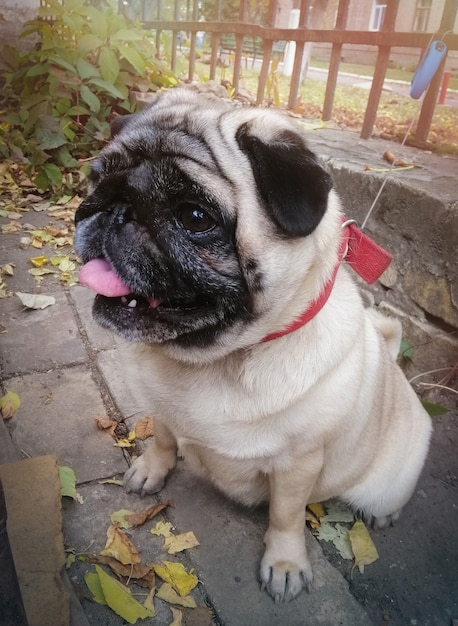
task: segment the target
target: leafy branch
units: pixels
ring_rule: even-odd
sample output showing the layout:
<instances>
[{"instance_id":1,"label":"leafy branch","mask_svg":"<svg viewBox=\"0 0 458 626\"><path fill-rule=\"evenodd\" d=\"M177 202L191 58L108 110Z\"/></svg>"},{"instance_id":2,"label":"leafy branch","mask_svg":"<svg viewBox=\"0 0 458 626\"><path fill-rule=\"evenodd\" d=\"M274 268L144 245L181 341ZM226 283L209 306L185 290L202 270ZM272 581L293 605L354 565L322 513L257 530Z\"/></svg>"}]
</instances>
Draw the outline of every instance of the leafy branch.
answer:
<instances>
[{"instance_id":1,"label":"leafy branch","mask_svg":"<svg viewBox=\"0 0 458 626\"><path fill-rule=\"evenodd\" d=\"M178 79L155 58L155 48L148 34L138 22L131 22L124 16L117 13L115 0L107 0L102 10L86 0L45 0L38 10L38 19L27 22L20 37L35 37L37 44L30 50L22 54L13 46L4 46L0 59L0 158L18 162L40 191L58 190L69 186L73 179L70 172L96 152L109 139L109 124L114 115L132 111L132 91L148 92L177 84Z\"/></svg>"}]
</instances>

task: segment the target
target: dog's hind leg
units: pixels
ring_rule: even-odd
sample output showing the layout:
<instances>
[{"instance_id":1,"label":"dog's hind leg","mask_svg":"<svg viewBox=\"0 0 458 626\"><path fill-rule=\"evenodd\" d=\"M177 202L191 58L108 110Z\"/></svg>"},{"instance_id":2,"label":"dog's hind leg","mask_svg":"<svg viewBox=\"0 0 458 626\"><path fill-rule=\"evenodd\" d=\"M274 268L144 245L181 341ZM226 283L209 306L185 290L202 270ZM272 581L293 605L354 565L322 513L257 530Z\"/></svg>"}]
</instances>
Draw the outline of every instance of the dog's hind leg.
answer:
<instances>
[{"instance_id":1,"label":"dog's hind leg","mask_svg":"<svg viewBox=\"0 0 458 626\"><path fill-rule=\"evenodd\" d=\"M159 421L155 421L155 435L152 443L141 456L137 458L126 472L124 476L124 487L127 492L139 492L142 496L155 493L161 490L164 485L168 473L176 466L177 460L177 444L175 438L169 429Z\"/></svg>"}]
</instances>

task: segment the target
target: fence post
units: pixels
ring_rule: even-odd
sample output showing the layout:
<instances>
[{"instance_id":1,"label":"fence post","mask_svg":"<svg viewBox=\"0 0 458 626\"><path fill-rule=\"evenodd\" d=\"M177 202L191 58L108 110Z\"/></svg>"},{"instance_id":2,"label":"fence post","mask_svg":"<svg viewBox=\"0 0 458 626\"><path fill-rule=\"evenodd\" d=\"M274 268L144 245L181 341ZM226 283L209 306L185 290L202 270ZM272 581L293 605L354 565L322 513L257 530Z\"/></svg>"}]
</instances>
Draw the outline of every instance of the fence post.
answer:
<instances>
[{"instance_id":1,"label":"fence post","mask_svg":"<svg viewBox=\"0 0 458 626\"><path fill-rule=\"evenodd\" d=\"M376 119L378 107L382 91L389 60L391 47L381 45L379 48L373 79L361 132L361 138L367 139L371 136L374 124ZM399 2L399 0L387 0L387 5L385 17L381 31L387 32L394 31L395 23Z\"/></svg>"},{"instance_id":2,"label":"fence post","mask_svg":"<svg viewBox=\"0 0 458 626\"><path fill-rule=\"evenodd\" d=\"M334 43L332 47L327 80L325 96L323 107L322 120L326 121L331 119L334 99L337 82L342 47L342 43ZM349 0L340 0L339 2L335 30L345 30L348 13L349 4Z\"/></svg>"},{"instance_id":3,"label":"fence post","mask_svg":"<svg viewBox=\"0 0 458 626\"><path fill-rule=\"evenodd\" d=\"M273 40L269 39L264 41L264 48L263 59L258 84L256 103L257 105L261 105L264 99L265 90L271 61L273 44ZM270 0L268 24L269 27L274 27L275 23L277 3L277 0Z\"/></svg>"},{"instance_id":4,"label":"fence post","mask_svg":"<svg viewBox=\"0 0 458 626\"><path fill-rule=\"evenodd\" d=\"M296 43L296 46L294 62L290 83L290 87L288 103L288 107L294 111L296 108L301 77L302 65L302 61L304 52L305 42L301 41ZM301 0L299 24L299 29L307 29L307 20L310 7L310 0Z\"/></svg>"},{"instance_id":5,"label":"fence post","mask_svg":"<svg viewBox=\"0 0 458 626\"><path fill-rule=\"evenodd\" d=\"M415 139L419 141L426 141L428 136L437 100L441 82L441 78L444 70L447 55L444 55L441 63L429 86L424 98L415 134ZM457 0L446 0L444 7L439 30L441 34L453 29L458 9L458 4Z\"/></svg>"}]
</instances>

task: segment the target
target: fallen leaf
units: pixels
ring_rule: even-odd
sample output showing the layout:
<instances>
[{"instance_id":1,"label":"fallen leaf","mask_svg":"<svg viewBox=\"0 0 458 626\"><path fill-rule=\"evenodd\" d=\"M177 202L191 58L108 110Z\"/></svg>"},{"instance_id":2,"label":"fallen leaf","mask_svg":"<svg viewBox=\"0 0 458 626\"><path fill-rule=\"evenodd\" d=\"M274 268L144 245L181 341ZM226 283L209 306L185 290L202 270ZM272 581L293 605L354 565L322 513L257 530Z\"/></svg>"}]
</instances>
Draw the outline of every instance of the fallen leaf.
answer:
<instances>
[{"instance_id":1,"label":"fallen leaf","mask_svg":"<svg viewBox=\"0 0 458 626\"><path fill-rule=\"evenodd\" d=\"M39 277L44 276L50 274L54 274L58 273L54 270L49 268L43 267L41 268L33 268L28 270L28 273L35 277Z\"/></svg>"},{"instance_id":2,"label":"fallen leaf","mask_svg":"<svg viewBox=\"0 0 458 626\"><path fill-rule=\"evenodd\" d=\"M96 425L98 429L108 431L111 436L114 436L114 432L118 424L118 422L117 421L108 419L109 418L96 417L95 419Z\"/></svg>"},{"instance_id":3,"label":"fallen leaf","mask_svg":"<svg viewBox=\"0 0 458 626\"><path fill-rule=\"evenodd\" d=\"M135 434L136 438L140 440L144 440L154 435L154 425L152 417L145 417L137 422L135 426Z\"/></svg>"},{"instance_id":4,"label":"fallen leaf","mask_svg":"<svg viewBox=\"0 0 458 626\"><path fill-rule=\"evenodd\" d=\"M170 583L164 582L156 593L156 597L170 604L174 604L188 608L194 608L197 606L195 600L190 596L184 597L178 594Z\"/></svg>"},{"instance_id":5,"label":"fallen leaf","mask_svg":"<svg viewBox=\"0 0 458 626\"><path fill-rule=\"evenodd\" d=\"M105 479L97 481L100 484L111 484L115 485L120 486L122 487L124 483L122 479Z\"/></svg>"},{"instance_id":6,"label":"fallen leaf","mask_svg":"<svg viewBox=\"0 0 458 626\"><path fill-rule=\"evenodd\" d=\"M132 443L127 439L125 438L117 440L114 444L114 446L122 448L128 448L132 447Z\"/></svg>"},{"instance_id":7,"label":"fallen leaf","mask_svg":"<svg viewBox=\"0 0 458 626\"><path fill-rule=\"evenodd\" d=\"M100 566L96 565L96 571L100 580L102 591L107 605L117 614L130 624L134 624L139 619L143 619L149 617L153 617L152 611L148 609L134 598L132 596L127 588L119 582L107 574Z\"/></svg>"},{"instance_id":8,"label":"fallen leaf","mask_svg":"<svg viewBox=\"0 0 458 626\"><path fill-rule=\"evenodd\" d=\"M170 584L181 597L185 596L198 584L198 579L195 575L192 569L188 574L182 564L168 561L163 561L162 565L154 565L154 571L161 579Z\"/></svg>"},{"instance_id":9,"label":"fallen leaf","mask_svg":"<svg viewBox=\"0 0 458 626\"><path fill-rule=\"evenodd\" d=\"M124 509L122 509L112 513L110 517L112 524L118 523L120 527L125 529L129 529L133 527L132 523L128 522L125 517L125 515L132 515L136 514L132 511Z\"/></svg>"},{"instance_id":10,"label":"fallen leaf","mask_svg":"<svg viewBox=\"0 0 458 626\"><path fill-rule=\"evenodd\" d=\"M186 626L212 626L214 623L213 618L213 614L210 608L199 606L190 611L186 613Z\"/></svg>"},{"instance_id":11,"label":"fallen leaf","mask_svg":"<svg viewBox=\"0 0 458 626\"><path fill-rule=\"evenodd\" d=\"M104 594L101 584L100 578L97 572L87 572L84 577L86 584L93 596L92 600L102 605L107 605Z\"/></svg>"},{"instance_id":12,"label":"fallen leaf","mask_svg":"<svg viewBox=\"0 0 458 626\"><path fill-rule=\"evenodd\" d=\"M173 620L170 624L169 626L182 626L182 623L183 615L181 611L173 607L171 607L171 609Z\"/></svg>"},{"instance_id":13,"label":"fallen leaf","mask_svg":"<svg viewBox=\"0 0 458 626\"><path fill-rule=\"evenodd\" d=\"M73 469L67 466L59 466L59 477L61 485L61 495L66 497L70 497L75 500L77 500L76 481L76 477Z\"/></svg>"},{"instance_id":14,"label":"fallen leaf","mask_svg":"<svg viewBox=\"0 0 458 626\"><path fill-rule=\"evenodd\" d=\"M135 564L140 563L141 558L137 550L134 545L126 535L122 531L117 524L112 524L107 531L107 540L105 548L98 554L105 556L111 556L125 565L130 564Z\"/></svg>"},{"instance_id":15,"label":"fallen leaf","mask_svg":"<svg viewBox=\"0 0 458 626\"><path fill-rule=\"evenodd\" d=\"M40 268L42 267L48 263L48 259L44 256L39 256L41 257L34 257L29 259L29 260L35 268Z\"/></svg>"},{"instance_id":16,"label":"fallen leaf","mask_svg":"<svg viewBox=\"0 0 458 626\"><path fill-rule=\"evenodd\" d=\"M16 296L20 299L22 304L26 307L31 309L40 310L50 306L54 305L56 301L54 297L41 294L33 294L20 292L16 292Z\"/></svg>"},{"instance_id":17,"label":"fallen leaf","mask_svg":"<svg viewBox=\"0 0 458 626\"><path fill-rule=\"evenodd\" d=\"M364 573L364 566L372 563L378 559L379 557L377 550L363 521L361 520L357 520L348 532L348 534L352 550L355 558L355 562L352 571L357 565L361 573Z\"/></svg>"},{"instance_id":18,"label":"fallen leaf","mask_svg":"<svg viewBox=\"0 0 458 626\"><path fill-rule=\"evenodd\" d=\"M85 557L85 560L89 562L109 566L114 573L123 580L135 580L136 584L145 587L150 588L155 585L155 574L153 569L153 565L131 564L124 565L112 557L105 556L98 554L100 555L92 555Z\"/></svg>"},{"instance_id":19,"label":"fallen leaf","mask_svg":"<svg viewBox=\"0 0 458 626\"><path fill-rule=\"evenodd\" d=\"M342 558L352 560L354 557L349 540L348 533L348 529L338 524L334 526L322 520L316 535L319 541L329 541L333 543Z\"/></svg>"},{"instance_id":20,"label":"fallen leaf","mask_svg":"<svg viewBox=\"0 0 458 626\"><path fill-rule=\"evenodd\" d=\"M142 525L154 517L163 510L168 507L173 507L173 501L168 501L165 503L159 503L154 505L143 511L137 513L133 513L125 516L126 521L133 527Z\"/></svg>"},{"instance_id":21,"label":"fallen leaf","mask_svg":"<svg viewBox=\"0 0 458 626\"><path fill-rule=\"evenodd\" d=\"M74 564L76 560L76 556L74 553L70 553L66 558L65 563L65 568L68 569Z\"/></svg>"},{"instance_id":22,"label":"fallen leaf","mask_svg":"<svg viewBox=\"0 0 458 626\"><path fill-rule=\"evenodd\" d=\"M172 523L168 522L159 521L156 525L155 527L154 527L150 530L151 534L160 536L167 537L171 536L173 534L172 531L173 527Z\"/></svg>"},{"instance_id":23,"label":"fallen leaf","mask_svg":"<svg viewBox=\"0 0 458 626\"><path fill-rule=\"evenodd\" d=\"M156 592L156 588L153 586L150 590L143 604L146 608L152 612L153 616L155 616L155 610L153 600ZM172 607L172 611L173 613L173 609Z\"/></svg>"},{"instance_id":24,"label":"fallen leaf","mask_svg":"<svg viewBox=\"0 0 458 626\"><path fill-rule=\"evenodd\" d=\"M13 263L7 263L3 265L0 267L2 273L6 275L13 276L14 274L14 270L15 264Z\"/></svg>"},{"instance_id":25,"label":"fallen leaf","mask_svg":"<svg viewBox=\"0 0 458 626\"><path fill-rule=\"evenodd\" d=\"M2 414L3 419L7 420L11 419L20 407L21 403L19 396L14 392L8 391L4 396L0 398L0 410Z\"/></svg>"},{"instance_id":26,"label":"fallen leaf","mask_svg":"<svg viewBox=\"0 0 458 626\"><path fill-rule=\"evenodd\" d=\"M354 515L351 509L344 503L338 500L331 500L325 503L326 513L327 514L322 517L322 521L327 522L331 522L352 523L354 520Z\"/></svg>"},{"instance_id":27,"label":"fallen leaf","mask_svg":"<svg viewBox=\"0 0 458 626\"><path fill-rule=\"evenodd\" d=\"M192 531L191 531L177 535L172 535L164 539L164 547L169 554L174 554L178 552L198 546L200 544Z\"/></svg>"},{"instance_id":28,"label":"fallen leaf","mask_svg":"<svg viewBox=\"0 0 458 626\"><path fill-rule=\"evenodd\" d=\"M308 522L311 528L315 529L320 527L320 520L325 514L324 508L322 504L318 503L307 504L306 513L306 522Z\"/></svg>"}]
</instances>

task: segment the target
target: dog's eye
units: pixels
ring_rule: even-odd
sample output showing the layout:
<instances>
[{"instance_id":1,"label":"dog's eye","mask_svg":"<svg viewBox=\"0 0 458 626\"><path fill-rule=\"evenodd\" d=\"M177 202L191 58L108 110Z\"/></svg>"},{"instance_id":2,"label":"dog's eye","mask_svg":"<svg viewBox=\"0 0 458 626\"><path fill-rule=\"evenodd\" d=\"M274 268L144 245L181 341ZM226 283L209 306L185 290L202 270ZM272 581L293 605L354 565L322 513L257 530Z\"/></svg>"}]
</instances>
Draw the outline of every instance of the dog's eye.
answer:
<instances>
[{"instance_id":1,"label":"dog's eye","mask_svg":"<svg viewBox=\"0 0 458 626\"><path fill-rule=\"evenodd\" d=\"M215 220L203 209L199 205L191 204L184 204L179 206L177 214L179 220L187 230L193 233L202 233L213 229L216 224Z\"/></svg>"}]
</instances>

